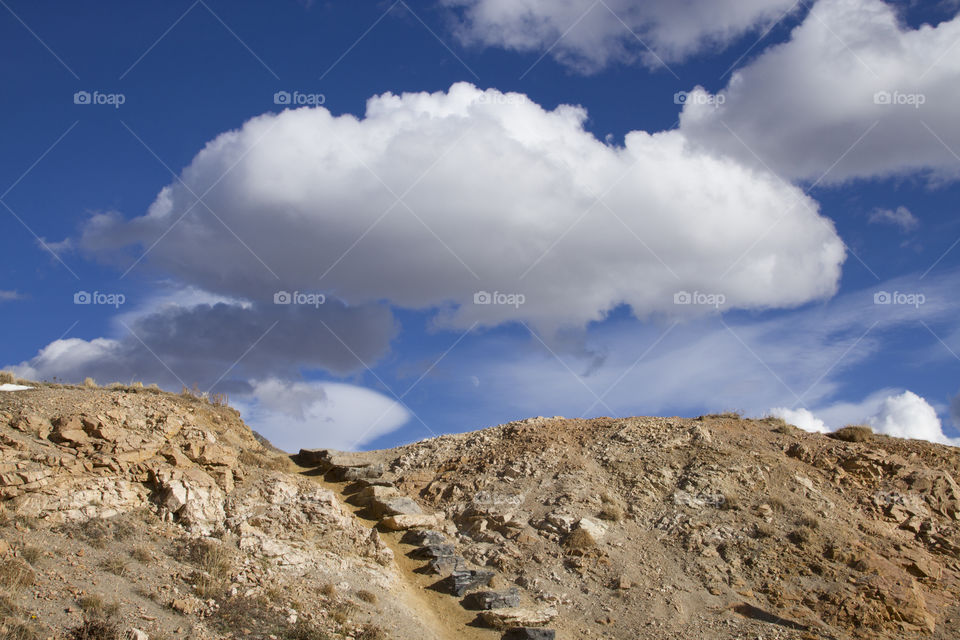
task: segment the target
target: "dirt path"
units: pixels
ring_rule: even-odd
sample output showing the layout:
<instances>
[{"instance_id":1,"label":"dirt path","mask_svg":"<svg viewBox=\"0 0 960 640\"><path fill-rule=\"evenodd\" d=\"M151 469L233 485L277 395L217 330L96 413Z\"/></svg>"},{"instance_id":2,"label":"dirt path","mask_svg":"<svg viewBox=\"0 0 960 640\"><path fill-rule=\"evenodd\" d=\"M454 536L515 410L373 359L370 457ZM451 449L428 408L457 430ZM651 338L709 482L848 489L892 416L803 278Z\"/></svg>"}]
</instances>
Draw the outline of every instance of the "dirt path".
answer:
<instances>
[{"instance_id":1,"label":"dirt path","mask_svg":"<svg viewBox=\"0 0 960 640\"><path fill-rule=\"evenodd\" d=\"M421 574L414 571L424 565L423 561L412 559L406 555L415 547L401 543L402 532L380 532L381 539L393 551L401 580L401 596L411 610L418 612L425 627L441 640L498 640L501 634L493 630L469 626L477 614L463 608L456 597L427 588L438 580L437 576ZM377 521L358 515L362 509L346 502L344 491L348 483L334 483L311 473L312 468L298 467L301 473L334 493L346 511L352 514L358 522L371 529L377 526Z\"/></svg>"}]
</instances>

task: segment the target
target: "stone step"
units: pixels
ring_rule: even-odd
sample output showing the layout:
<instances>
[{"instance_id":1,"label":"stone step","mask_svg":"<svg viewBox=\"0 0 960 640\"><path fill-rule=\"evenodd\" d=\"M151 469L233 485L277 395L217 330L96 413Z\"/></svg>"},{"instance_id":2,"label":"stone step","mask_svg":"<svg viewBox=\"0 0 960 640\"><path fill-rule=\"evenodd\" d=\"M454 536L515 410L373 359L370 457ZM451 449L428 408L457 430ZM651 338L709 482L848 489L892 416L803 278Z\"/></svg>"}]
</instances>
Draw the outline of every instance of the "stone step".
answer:
<instances>
[{"instance_id":1,"label":"stone step","mask_svg":"<svg viewBox=\"0 0 960 640\"><path fill-rule=\"evenodd\" d=\"M488 610L519 607L520 602L519 591L517 587L510 587L509 589L498 591L478 591L470 593L463 599L463 606L468 609L475 610Z\"/></svg>"},{"instance_id":2,"label":"stone step","mask_svg":"<svg viewBox=\"0 0 960 640\"><path fill-rule=\"evenodd\" d=\"M468 567L465 559L461 556L457 555L449 556L432 559L424 569L426 573L443 576L447 576L457 571L466 571Z\"/></svg>"},{"instance_id":3,"label":"stone step","mask_svg":"<svg viewBox=\"0 0 960 640\"><path fill-rule=\"evenodd\" d=\"M555 640L556 635L554 630L550 629L535 627L515 627L506 631L502 636L502 640Z\"/></svg>"},{"instance_id":4,"label":"stone step","mask_svg":"<svg viewBox=\"0 0 960 640\"><path fill-rule=\"evenodd\" d=\"M514 608L507 608L482 611L478 614L478 621L485 626L496 629L505 629L517 627L541 627L550 623L557 615L557 611L553 606L540 609Z\"/></svg>"},{"instance_id":5,"label":"stone step","mask_svg":"<svg viewBox=\"0 0 960 640\"><path fill-rule=\"evenodd\" d=\"M338 481L353 481L379 478L384 474L385 470L383 463L377 463L375 464L368 464L361 466L351 466L333 465L329 472L331 479Z\"/></svg>"},{"instance_id":6,"label":"stone step","mask_svg":"<svg viewBox=\"0 0 960 640\"><path fill-rule=\"evenodd\" d=\"M367 504L375 517L396 516L406 516L423 515L423 509L411 498L399 495L380 499L373 499Z\"/></svg>"},{"instance_id":7,"label":"stone step","mask_svg":"<svg viewBox=\"0 0 960 640\"><path fill-rule=\"evenodd\" d=\"M407 532L402 536L401 541L403 543L415 546L439 545L446 542L446 537L442 532L429 529L420 529L416 530L411 530Z\"/></svg>"},{"instance_id":8,"label":"stone step","mask_svg":"<svg viewBox=\"0 0 960 640\"><path fill-rule=\"evenodd\" d=\"M465 569L466 570L454 570L443 582L443 586L447 592L459 597L476 588L488 586L494 575L494 571Z\"/></svg>"},{"instance_id":9,"label":"stone step","mask_svg":"<svg viewBox=\"0 0 960 640\"><path fill-rule=\"evenodd\" d=\"M443 520L442 516L438 515L418 514L420 515L398 515L385 517L379 522L380 526L389 531L403 531L416 528L434 528L440 525Z\"/></svg>"},{"instance_id":10,"label":"stone step","mask_svg":"<svg viewBox=\"0 0 960 640\"><path fill-rule=\"evenodd\" d=\"M303 465L308 466L343 467L361 467L370 465L372 461L369 457L361 453L339 452L327 449L301 449L296 457L298 462Z\"/></svg>"},{"instance_id":11,"label":"stone step","mask_svg":"<svg viewBox=\"0 0 960 640\"><path fill-rule=\"evenodd\" d=\"M456 550L454 545L449 543L435 545L427 545L419 547L410 552L409 556L413 558L428 559L435 559L456 556Z\"/></svg>"}]
</instances>

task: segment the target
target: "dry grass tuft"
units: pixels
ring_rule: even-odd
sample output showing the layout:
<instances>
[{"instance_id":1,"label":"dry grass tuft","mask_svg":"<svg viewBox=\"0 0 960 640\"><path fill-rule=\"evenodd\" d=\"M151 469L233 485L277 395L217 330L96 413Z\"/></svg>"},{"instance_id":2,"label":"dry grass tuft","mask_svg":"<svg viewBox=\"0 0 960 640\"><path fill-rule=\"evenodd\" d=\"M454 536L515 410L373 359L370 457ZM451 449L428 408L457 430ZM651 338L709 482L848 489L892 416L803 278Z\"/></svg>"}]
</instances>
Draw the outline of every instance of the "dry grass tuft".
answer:
<instances>
[{"instance_id":1,"label":"dry grass tuft","mask_svg":"<svg viewBox=\"0 0 960 640\"><path fill-rule=\"evenodd\" d=\"M357 640L387 640L389 637L386 631L380 627L372 624L365 624L354 637Z\"/></svg>"},{"instance_id":2,"label":"dry grass tuft","mask_svg":"<svg viewBox=\"0 0 960 640\"><path fill-rule=\"evenodd\" d=\"M602 506L597 516L602 519L614 522L621 522L624 518L625 514L623 508L616 504L610 503Z\"/></svg>"},{"instance_id":3,"label":"dry grass tuft","mask_svg":"<svg viewBox=\"0 0 960 640\"><path fill-rule=\"evenodd\" d=\"M329 598L333 598L337 596L337 590L334 584L330 583L327 583L322 586L320 590L321 594Z\"/></svg>"},{"instance_id":4,"label":"dry grass tuft","mask_svg":"<svg viewBox=\"0 0 960 640\"><path fill-rule=\"evenodd\" d=\"M869 441L873 435L873 431L869 426L861 425L850 425L842 428L832 433L828 434L828 437L847 442L856 442L856 443Z\"/></svg>"},{"instance_id":5,"label":"dry grass tuft","mask_svg":"<svg viewBox=\"0 0 960 640\"><path fill-rule=\"evenodd\" d=\"M568 535L564 543L565 547L570 550L584 550L592 548L596 546L596 542L592 536L586 531L578 528Z\"/></svg>"},{"instance_id":6,"label":"dry grass tuft","mask_svg":"<svg viewBox=\"0 0 960 640\"><path fill-rule=\"evenodd\" d=\"M86 377L83 382L83 386L90 388L99 388L94 378L90 377Z\"/></svg>"},{"instance_id":7,"label":"dry grass tuft","mask_svg":"<svg viewBox=\"0 0 960 640\"><path fill-rule=\"evenodd\" d=\"M138 547L131 552L131 557L138 562L146 564L152 562L154 558L153 554L146 549L141 547Z\"/></svg>"},{"instance_id":8,"label":"dry grass tuft","mask_svg":"<svg viewBox=\"0 0 960 640\"><path fill-rule=\"evenodd\" d=\"M725 491L722 495L722 499L719 505L719 509L731 511L739 509L740 504L738 496L734 493Z\"/></svg>"},{"instance_id":9,"label":"dry grass tuft","mask_svg":"<svg viewBox=\"0 0 960 640\"><path fill-rule=\"evenodd\" d=\"M0 372L0 384L14 384L16 380L16 376L11 372L4 370Z\"/></svg>"},{"instance_id":10,"label":"dry grass tuft","mask_svg":"<svg viewBox=\"0 0 960 640\"><path fill-rule=\"evenodd\" d=\"M215 542L211 540L198 540L191 543L187 550L187 556L191 562L200 572L194 576L193 583L197 595L205 599L221 597L225 591L230 578L234 562L234 557L231 551L225 544Z\"/></svg>"},{"instance_id":11,"label":"dry grass tuft","mask_svg":"<svg viewBox=\"0 0 960 640\"><path fill-rule=\"evenodd\" d=\"M105 560L101 563L103 569L117 576L122 577L126 574L128 566L127 560L119 557L113 557Z\"/></svg>"},{"instance_id":12,"label":"dry grass tuft","mask_svg":"<svg viewBox=\"0 0 960 640\"><path fill-rule=\"evenodd\" d=\"M366 590L361 590L356 593L356 597L361 600L368 603L372 604L376 604L378 602L378 598L376 594L370 591Z\"/></svg>"},{"instance_id":13,"label":"dry grass tuft","mask_svg":"<svg viewBox=\"0 0 960 640\"><path fill-rule=\"evenodd\" d=\"M30 564L35 566L43 557L43 551L38 547L31 545L27 545L21 549L20 556Z\"/></svg>"},{"instance_id":14,"label":"dry grass tuft","mask_svg":"<svg viewBox=\"0 0 960 640\"><path fill-rule=\"evenodd\" d=\"M10 590L14 591L33 585L35 578L35 574L31 566L21 559L17 558L11 558L0 563L0 585Z\"/></svg>"}]
</instances>

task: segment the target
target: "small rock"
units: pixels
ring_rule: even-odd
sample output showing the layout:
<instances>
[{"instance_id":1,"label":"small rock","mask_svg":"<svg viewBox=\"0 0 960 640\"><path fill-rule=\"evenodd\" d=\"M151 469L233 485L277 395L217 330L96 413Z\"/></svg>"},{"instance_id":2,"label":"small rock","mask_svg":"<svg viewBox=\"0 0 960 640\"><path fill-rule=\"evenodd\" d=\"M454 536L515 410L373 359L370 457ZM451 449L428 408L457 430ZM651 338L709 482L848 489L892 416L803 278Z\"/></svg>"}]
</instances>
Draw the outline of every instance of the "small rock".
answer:
<instances>
[{"instance_id":1,"label":"small rock","mask_svg":"<svg viewBox=\"0 0 960 640\"><path fill-rule=\"evenodd\" d=\"M418 546L437 545L445 543L446 539L445 535L439 531L426 529L421 529L417 530L411 530L405 533L401 539L402 543Z\"/></svg>"},{"instance_id":2,"label":"small rock","mask_svg":"<svg viewBox=\"0 0 960 640\"><path fill-rule=\"evenodd\" d=\"M555 640L555 631L550 629L527 627L515 627L506 631L502 637L502 640Z\"/></svg>"}]
</instances>

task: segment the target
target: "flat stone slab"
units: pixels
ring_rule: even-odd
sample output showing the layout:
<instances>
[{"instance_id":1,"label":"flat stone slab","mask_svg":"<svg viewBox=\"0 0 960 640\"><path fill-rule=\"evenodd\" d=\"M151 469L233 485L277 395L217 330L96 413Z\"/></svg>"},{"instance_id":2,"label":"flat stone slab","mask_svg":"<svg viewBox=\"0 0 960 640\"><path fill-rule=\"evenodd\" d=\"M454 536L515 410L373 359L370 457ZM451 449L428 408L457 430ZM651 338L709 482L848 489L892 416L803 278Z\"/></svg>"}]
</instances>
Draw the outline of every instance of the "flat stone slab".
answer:
<instances>
[{"instance_id":1,"label":"flat stone slab","mask_svg":"<svg viewBox=\"0 0 960 640\"><path fill-rule=\"evenodd\" d=\"M551 606L543 609L509 608L481 611L478 615L480 622L488 627L496 629L504 629L516 627L539 627L550 623L558 614L557 610Z\"/></svg>"},{"instance_id":2,"label":"flat stone slab","mask_svg":"<svg viewBox=\"0 0 960 640\"><path fill-rule=\"evenodd\" d=\"M390 486L382 486L374 485L366 487L351 497L352 502L360 506L366 506L370 504L374 501L380 501L400 495L398 490L394 487Z\"/></svg>"},{"instance_id":3,"label":"flat stone slab","mask_svg":"<svg viewBox=\"0 0 960 640\"><path fill-rule=\"evenodd\" d=\"M372 464L370 458L358 453L343 452L339 452L327 449L301 449L297 457L302 464L316 466L320 466L324 465L334 467L360 467Z\"/></svg>"},{"instance_id":4,"label":"flat stone slab","mask_svg":"<svg viewBox=\"0 0 960 640\"><path fill-rule=\"evenodd\" d=\"M515 586L508 589L499 591L478 591L470 593L464 598L463 605L465 608L473 610L488 610L519 607L520 602L519 591Z\"/></svg>"},{"instance_id":5,"label":"flat stone slab","mask_svg":"<svg viewBox=\"0 0 960 640\"><path fill-rule=\"evenodd\" d=\"M392 531L398 531L416 528L435 528L443 521L440 515L434 515L421 514L419 515L396 515L383 518L379 523L386 529Z\"/></svg>"},{"instance_id":6,"label":"flat stone slab","mask_svg":"<svg viewBox=\"0 0 960 640\"><path fill-rule=\"evenodd\" d=\"M394 496L381 499L374 499L370 501L369 505L374 514L379 517L388 516L396 516L401 515L406 516L419 515L423 515L423 510L413 499L406 496Z\"/></svg>"},{"instance_id":7,"label":"flat stone slab","mask_svg":"<svg viewBox=\"0 0 960 640\"><path fill-rule=\"evenodd\" d=\"M487 586L494 577L494 572L486 570L454 570L443 582L444 586L448 592L459 597L474 589Z\"/></svg>"},{"instance_id":8,"label":"flat stone slab","mask_svg":"<svg viewBox=\"0 0 960 640\"><path fill-rule=\"evenodd\" d=\"M348 466L336 465L331 469L330 474L333 479L339 481L354 481L364 479L373 479L381 477L385 471L383 463L369 464L361 466Z\"/></svg>"},{"instance_id":9,"label":"flat stone slab","mask_svg":"<svg viewBox=\"0 0 960 640\"><path fill-rule=\"evenodd\" d=\"M409 555L414 558L429 559L434 559L446 557L450 557L456 555L456 550L453 544L445 543L443 544L422 546L412 551Z\"/></svg>"},{"instance_id":10,"label":"flat stone slab","mask_svg":"<svg viewBox=\"0 0 960 640\"><path fill-rule=\"evenodd\" d=\"M506 631L502 636L502 640L555 640L556 635L555 631L551 629L528 627L515 627Z\"/></svg>"},{"instance_id":11,"label":"flat stone slab","mask_svg":"<svg viewBox=\"0 0 960 640\"><path fill-rule=\"evenodd\" d=\"M428 573L443 576L447 576L455 572L467 570L467 564L465 559L461 556L457 555L434 558L428 564L426 568Z\"/></svg>"}]
</instances>

